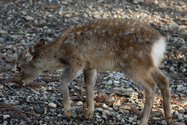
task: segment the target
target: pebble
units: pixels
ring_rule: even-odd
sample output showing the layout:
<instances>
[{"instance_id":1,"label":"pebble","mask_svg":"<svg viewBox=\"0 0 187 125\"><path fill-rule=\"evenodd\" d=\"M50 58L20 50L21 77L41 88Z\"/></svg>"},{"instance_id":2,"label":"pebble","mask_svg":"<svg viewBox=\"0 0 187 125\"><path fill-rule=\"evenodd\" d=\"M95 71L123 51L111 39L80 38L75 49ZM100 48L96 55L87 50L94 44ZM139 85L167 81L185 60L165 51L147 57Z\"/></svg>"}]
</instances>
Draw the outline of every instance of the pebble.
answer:
<instances>
[{"instance_id":1,"label":"pebble","mask_svg":"<svg viewBox=\"0 0 187 125\"><path fill-rule=\"evenodd\" d=\"M164 111L159 110L151 112L150 116L152 117L159 116L164 113L162 112Z\"/></svg>"},{"instance_id":2,"label":"pebble","mask_svg":"<svg viewBox=\"0 0 187 125\"><path fill-rule=\"evenodd\" d=\"M37 113L44 113L44 109L43 109L38 106L34 108L34 111Z\"/></svg>"},{"instance_id":3,"label":"pebble","mask_svg":"<svg viewBox=\"0 0 187 125\"><path fill-rule=\"evenodd\" d=\"M77 118L77 114L74 112L72 112L71 116L74 120L75 119Z\"/></svg>"},{"instance_id":4,"label":"pebble","mask_svg":"<svg viewBox=\"0 0 187 125\"><path fill-rule=\"evenodd\" d=\"M184 119L182 114L178 114L178 119L180 120Z\"/></svg>"},{"instance_id":5,"label":"pebble","mask_svg":"<svg viewBox=\"0 0 187 125\"><path fill-rule=\"evenodd\" d=\"M105 81L102 83L106 85L110 85L114 82L111 80L107 80L109 81Z\"/></svg>"},{"instance_id":6,"label":"pebble","mask_svg":"<svg viewBox=\"0 0 187 125\"><path fill-rule=\"evenodd\" d=\"M28 21L33 21L35 19L33 17L29 16L25 16L24 18Z\"/></svg>"},{"instance_id":7,"label":"pebble","mask_svg":"<svg viewBox=\"0 0 187 125\"><path fill-rule=\"evenodd\" d=\"M52 108L56 108L58 106L56 104L51 102L51 103L48 104L48 106Z\"/></svg>"},{"instance_id":8,"label":"pebble","mask_svg":"<svg viewBox=\"0 0 187 125\"><path fill-rule=\"evenodd\" d=\"M177 87L177 91L183 91L184 89L183 85L178 85Z\"/></svg>"},{"instance_id":9,"label":"pebble","mask_svg":"<svg viewBox=\"0 0 187 125\"><path fill-rule=\"evenodd\" d=\"M107 110L103 110L102 113L103 115L107 115L105 114L110 115L111 113L111 112Z\"/></svg>"},{"instance_id":10,"label":"pebble","mask_svg":"<svg viewBox=\"0 0 187 125\"><path fill-rule=\"evenodd\" d=\"M4 119L10 118L10 115L3 115L3 119L6 120Z\"/></svg>"},{"instance_id":11,"label":"pebble","mask_svg":"<svg viewBox=\"0 0 187 125\"><path fill-rule=\"evenodd\" d=\"M175 69L172 65L169 70L172 72L176 71L175 70Z\"/></svg>"},{"instance_id":12,"label":"pebble","mask_svg":"<svg viewBox=\"0 0 187 125\"><path fill-rule=\"evenodd\" d=\"M163 125L167 125L166 120L162 120L161 123Z\"/></svg>"},{"instance_id":13,"label":"pebble","mask_svg":"<svg viewBox=\"0 0 187 125\"><path fill-rule=\"evenodd\" d=\"M187 115L182 116L186 119L187 119Z\"/></svg>"},{"instance_id":14,"label":"pebble","mask_svg":"<svg viewBox=\"0 0 187 125\"><path fill-rule=\"evenodd\" d=\"M97 111L102 112L103 110L103 108L96 108Z\"/></svg>"},{"instance_id":15,"label":"pebble","mask_svg":"<svg viewBox=\"0 0 187 125\"><path fill-rule=\"evenodd\" d=\"M105 100L106 102L110 102L115 101L115 97L110 97Z\"/></svg>"},{"instance_id":16,"label":"pebble","mask_svg":"<svg viewBox=\"0 0 187 125\"><path fill-rule=\"evenodd\" d=\"M27 12L25 11L21 11L21 14L26 15L27 15Z\"/></svg>"},{"instance_id":17,"label":"pebble","mask_svg":"<svg viewBox=\"0 0 187 125\"><path fill-rule=\"evenodd\" d=\"M107 114L104 114L100 116L103 117L101 118L108 119L106 115Z\"/></svg>"},{"instance_id":18,"label":"pebble","mask_svg":"<svg viewBox=\"0 0 187 125\"><path fill-rule=\"evenodd\" d=\"M83 14L82 16L83 18L87 18L89 16L87 14Z\"/></svg>"},{"instance_id":19,"label":"pebble","mask_svg":"<svg viewBox=\"0 0 187 125\"><path fill-rule=\"evenodd\" d=\"M78 101L77 104L78 106L82 106L83 104L83 102L82 101Z\"/></svg>"},{"instance_id":20,"label":"pebble","mask_svg":"<svg viewBox=\"0 0 187 125\"><path fill-rule=\"evenodd\" d=\"M102 107L106 109L108 106L106 104L102 104Z\"/></svg>"}]
</instances>

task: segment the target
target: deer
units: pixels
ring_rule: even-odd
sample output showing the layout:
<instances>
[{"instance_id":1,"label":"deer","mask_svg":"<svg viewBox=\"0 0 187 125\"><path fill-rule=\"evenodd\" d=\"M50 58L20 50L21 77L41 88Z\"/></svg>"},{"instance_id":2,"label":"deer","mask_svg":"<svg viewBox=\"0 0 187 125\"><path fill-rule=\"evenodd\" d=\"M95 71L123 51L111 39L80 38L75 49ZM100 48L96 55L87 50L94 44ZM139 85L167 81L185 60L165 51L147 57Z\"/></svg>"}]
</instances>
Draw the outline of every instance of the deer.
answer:
<instances>
[{"instance_id":1,"label":"deer","mask_svg":"<svg viewBox=\"0 0 187 125\"><path fill-rule=\"evenodd\" d=\"M19 54L17 61L17 68L19 73L18 80L19 84L27 84L38 77L44 70L54 70L64 68L62 75L60 77L62 89L61 91L63 98L63 103L65 115L68 120L71 116L71 114L68 85L82 73L83 73L87 92L87 102L88 104L84 118L90 120L94 111L94 88L97 78L97 71L123 71L123 74L128 77L138 86L144 89L145 93L145 103L141 119L139 123L141 125L147 125L152 107L157 86L162 91L164 114L167 124L171 123L172 119L170 107L170 98L171 98L168 78L160 71L159 67L163 59L166 46L166 39L164 35L148 24L137 20L125 19L115 19L100 19L72 26L65 30L57 39L47 44L44 39L39 40L36 44L31 44Z\"/></svg>"}]
</instances>

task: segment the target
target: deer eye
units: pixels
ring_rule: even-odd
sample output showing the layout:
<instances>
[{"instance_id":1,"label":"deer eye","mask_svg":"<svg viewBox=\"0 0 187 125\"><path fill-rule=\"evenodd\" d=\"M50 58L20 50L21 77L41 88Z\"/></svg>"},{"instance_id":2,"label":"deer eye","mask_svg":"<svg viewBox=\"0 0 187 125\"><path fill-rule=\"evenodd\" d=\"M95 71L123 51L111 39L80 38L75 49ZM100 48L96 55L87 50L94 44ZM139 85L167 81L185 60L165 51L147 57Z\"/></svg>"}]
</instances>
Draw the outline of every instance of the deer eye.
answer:
<instances>
[{"instance_id":1,"label":"deer eye","mask_svg":"<svg viewBox=\"0 0 187 125\"><path fill-rule=\"evenodd\" d=\"M18 71L21 71L21 68L19 67L17 67Z\"/></svg>"}]
</instances>

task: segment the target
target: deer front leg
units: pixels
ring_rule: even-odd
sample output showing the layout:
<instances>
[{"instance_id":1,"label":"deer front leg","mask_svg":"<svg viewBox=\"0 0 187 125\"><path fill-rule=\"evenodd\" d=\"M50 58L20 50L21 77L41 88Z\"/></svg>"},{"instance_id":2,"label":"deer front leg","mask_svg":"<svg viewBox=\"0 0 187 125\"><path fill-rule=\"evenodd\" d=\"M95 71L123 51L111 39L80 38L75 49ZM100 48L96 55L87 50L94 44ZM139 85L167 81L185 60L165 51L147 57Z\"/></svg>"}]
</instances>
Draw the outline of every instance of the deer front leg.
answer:
<instances>
[{"instance_id":1,"label":"deer front leg","mask_svg":"<svg viewBox=\"0 0 187 125\"><path fill-rule=\"evenodd\" d=\"M71 115L71 112L70 107L71 109L69 98L69 91L68 86L70 82L71 82L82 73L82 69L78 70L74 70L74 68L70 66L67 66L64 71L61 77L62 90L63 100L64 109L66 118L67 118L69 119Z\"/></svg>"},{"instance_id":2,"label":"deer front leg","mask_svg":"<svg viewBox=\"0 0 187 125\"><path fill-rule=\"evenodd\" d=\"M93 93L95 83L97 78L97 70L95 69L91 70L84 71L84 77L87 90L87 94L88 106L87 113L86 111L85 117L86 119L90 119L94 110L94 91Z\"/></svg>"}]
</instances>

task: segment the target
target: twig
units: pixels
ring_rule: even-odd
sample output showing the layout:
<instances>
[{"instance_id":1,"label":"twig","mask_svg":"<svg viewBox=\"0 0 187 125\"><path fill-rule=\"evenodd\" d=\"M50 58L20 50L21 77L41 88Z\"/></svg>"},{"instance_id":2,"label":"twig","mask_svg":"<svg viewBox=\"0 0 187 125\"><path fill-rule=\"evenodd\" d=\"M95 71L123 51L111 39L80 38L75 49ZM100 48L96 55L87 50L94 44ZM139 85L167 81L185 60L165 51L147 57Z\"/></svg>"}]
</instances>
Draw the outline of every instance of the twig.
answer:
<instances>
[{"instance_id":1,"label":"twig","mask_svg":"<svg viewBox=\"0 0 187 125\"><path fill-rule=\"evenodd\" d=\"M15 93L16 93L16 90L15 90L6 83L4 83L4 85Z\"/></svg>"}]
</instances>

